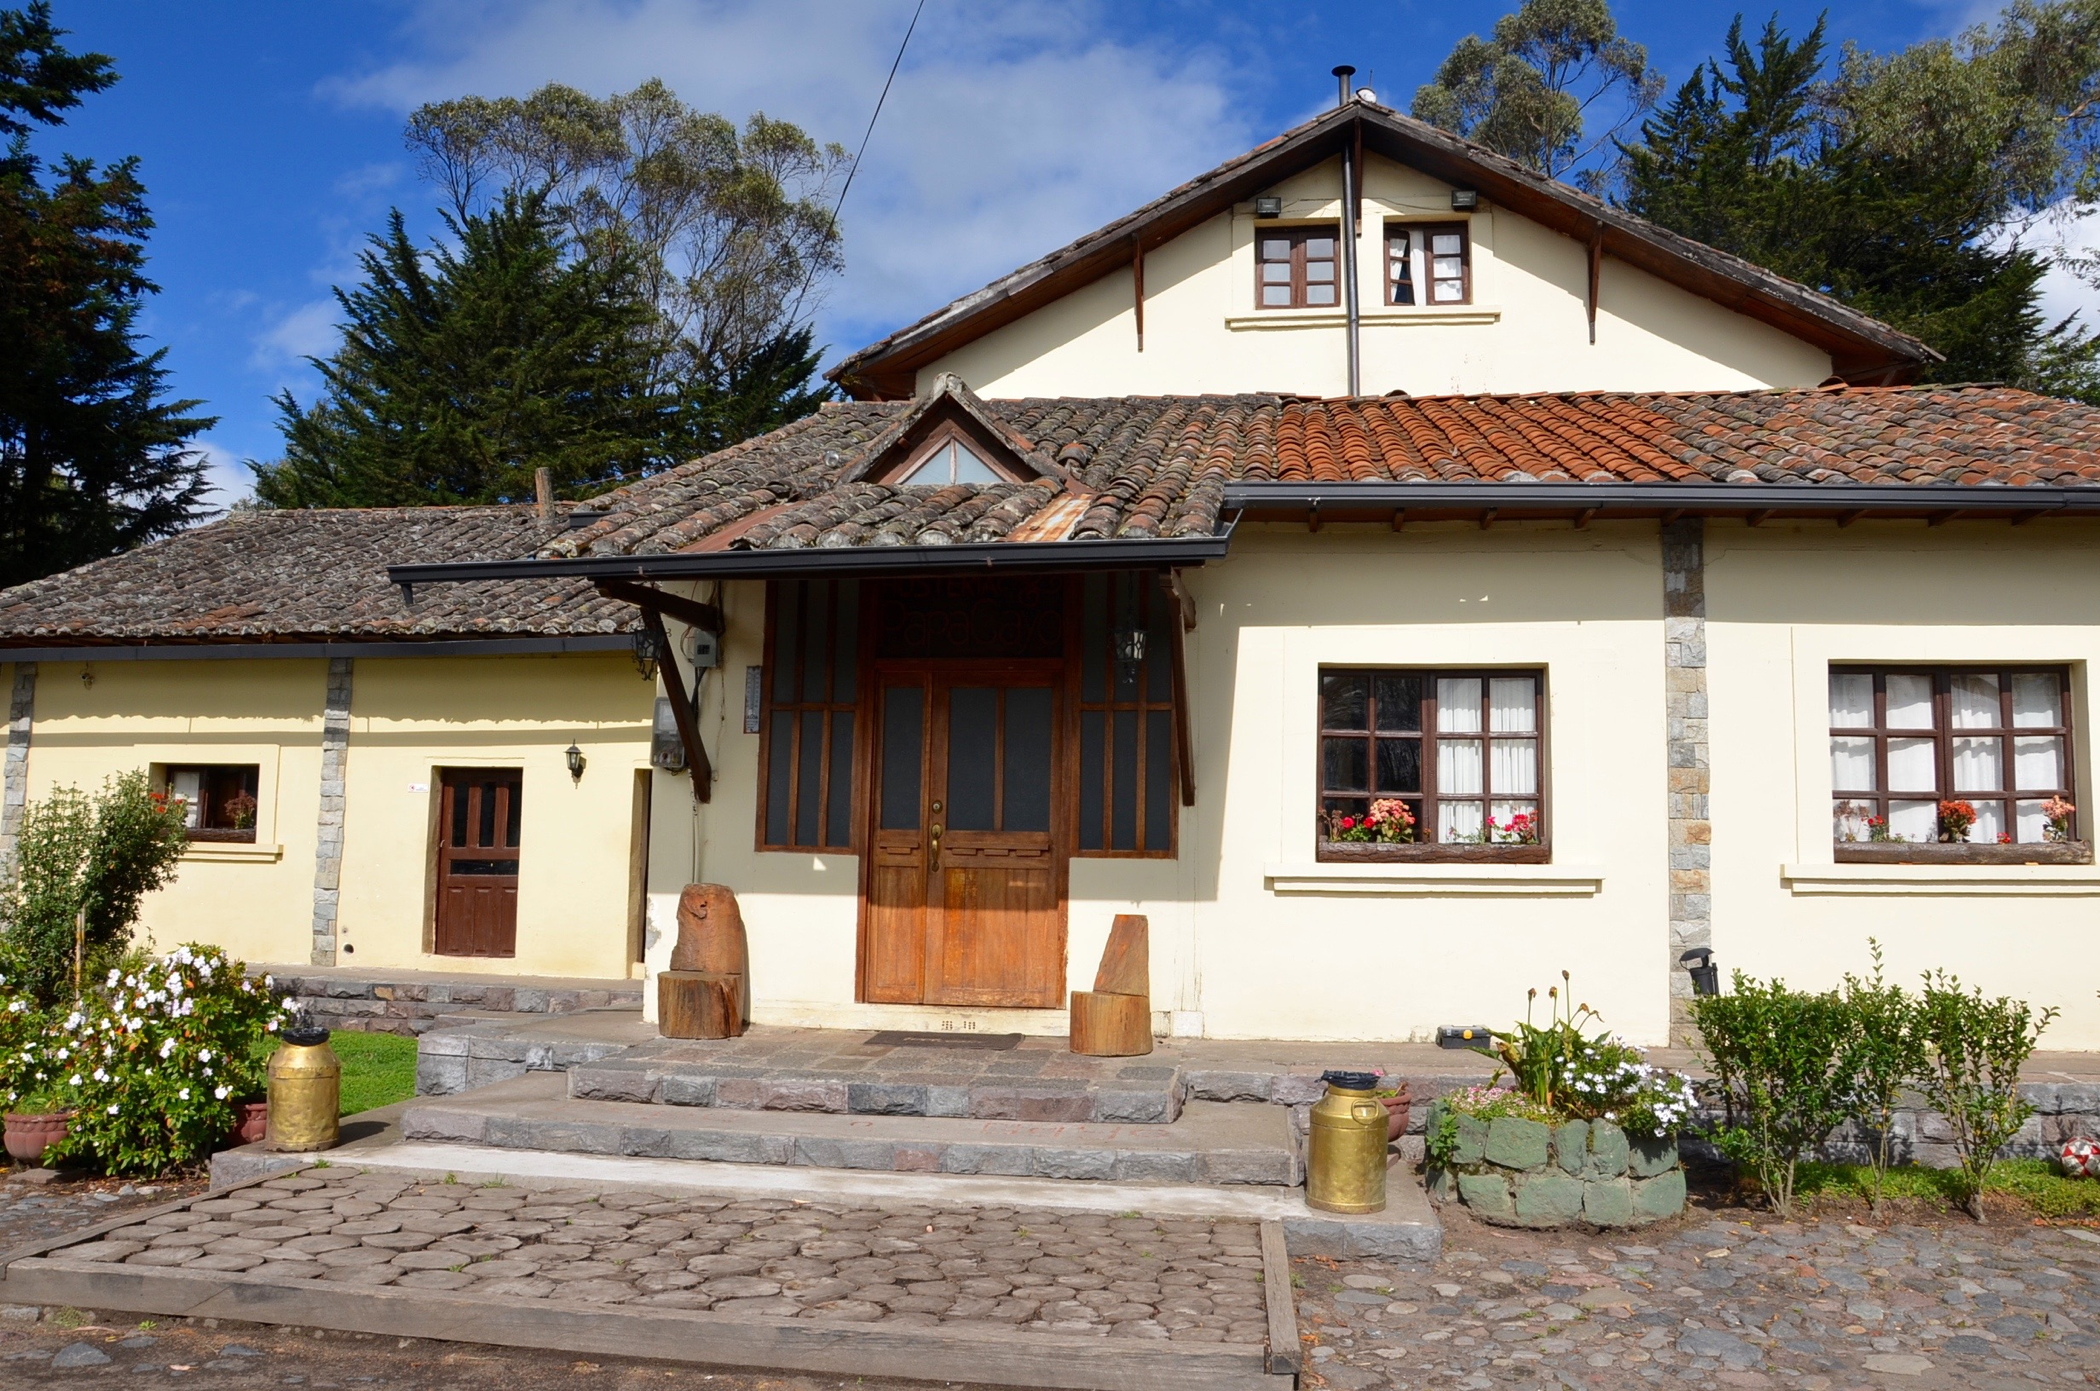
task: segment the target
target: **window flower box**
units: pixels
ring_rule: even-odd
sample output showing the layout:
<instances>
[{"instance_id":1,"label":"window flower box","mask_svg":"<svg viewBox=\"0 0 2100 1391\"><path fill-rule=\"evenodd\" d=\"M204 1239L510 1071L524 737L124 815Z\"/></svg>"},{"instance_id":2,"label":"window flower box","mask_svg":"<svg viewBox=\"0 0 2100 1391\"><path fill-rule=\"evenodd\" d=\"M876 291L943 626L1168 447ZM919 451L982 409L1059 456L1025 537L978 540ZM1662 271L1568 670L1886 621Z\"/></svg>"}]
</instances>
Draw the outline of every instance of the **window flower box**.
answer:
<instances>
[{"instance_id":1,"label":"window flower box","mask_svg":"<svg viewBox=\"0 0 2100 1391\"><path fill-rule=\"evenodd\" d=\"M1537 843L1419 843L1340 842L1322 839L1316 846L1316 860L1323 862L1484 863L1550 863L1549 846Z\"/></svg>"},{"instance_id":2,"label":"window flower box","mask_svg":"<svg viewBox=\"0 0 2100 1391\"><path fill-rule=\"evenodd\" d=\"M1915 842L1879 841L1875 842L1837 842L1834 847L1835 862L1889 864L2082 865L2094 863L2091 842L2083 841L2024 843Z\"/></svg>"}]
</instances>

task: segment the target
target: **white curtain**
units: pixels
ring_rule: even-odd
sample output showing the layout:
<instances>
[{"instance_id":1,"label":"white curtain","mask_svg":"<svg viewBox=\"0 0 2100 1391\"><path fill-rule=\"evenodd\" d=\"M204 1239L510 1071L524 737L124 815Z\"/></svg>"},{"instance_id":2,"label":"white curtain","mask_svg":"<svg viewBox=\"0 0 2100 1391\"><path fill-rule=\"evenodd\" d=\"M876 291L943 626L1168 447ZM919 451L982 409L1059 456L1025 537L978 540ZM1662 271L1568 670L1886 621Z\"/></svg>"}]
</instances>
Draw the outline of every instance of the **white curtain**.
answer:
<instances>
[{"instance_id":1,"label":"white curtain","mask_svg":"<svg viewBox=\"0 0 2100 1391\"><path fill-rule=\"evenodd\" d=\"M1833 804L1834 840L1841 842L1864 842L1871 838L1866 821L1871 812L1870 805L1841 799Z\"/></svg>"},{"instance_id":2,"label":"white curtain","mask_svg":"<svg viewBox=\"0 0 2100 1391\"><path fill-rule=\"evenodd\" d=\"M1978 801L1972 803L1977 814L1965 838L1969 843L1984 844L1995 844L2005 828L2003 822L2003 803L1996 801Z\"/></svg>"},{"instance_id":3,"label":"white curtain","mask_svg":"<svg viewBox=\"0 0 2100 1391\"><path fill-rule=\"evenodd\" d=\"M1437 685L1438 714L1437 727L1439 731L1454 733L1481 733L1481 683L1479 678L1439 678Z\"/></svg>"},{"instance_id":4,"label":"white curtain","mask_svg":"<svg viewBox=\"0 0 2100 1391\"><path fill-rule=\"evenodd\" d=\"M1491 745L1491 763L1492 783L1495 793L1520 796L1534 795L1537 791L1535 740L1492 740Z\"/></svg>"},{"instance_id":5,"label":"white curtain","mask_svg":"<svg viewBox=\"0 0 2100 1391\"><path fill-rule=\"evenodd\" d=\"M1832 673L1829 680L1830 692L1830 723L1833 728L1858 728L1871 727L1873 723L1873 679L1871 674L1857 673Z\"/></svg>"},{"instance_id":6,"label":"white curtain","mask_svg":"<svg viewBox=\"0 0 2100 1391\"><path fill-rule=\"evenodd\" d=\"M1478 841L1483 829L1482 805L1478 802L1439 802L1438 842L1445 843Z\"/></svg>"},{"instance_id":7,"label":"white curtain","mask_svg":"<svg viewBox=\"0 0 2100 1391\"><path fill-rule=\"evenodd\" d=\"M2059 681L2055 673L2017 673L2012 676L2013 722L2016 727L2056 727L2062 723L2059 710Z\"/></svg>"},{"instance_id":8,"label":"white curtain","mask_svg":"<svg viewBox=\"0 0 2100 1391\"><path fill-rule=\"evenodd\" d=\"M1528 677L1497 677L1490 680L1490 731L1500 733L1535 733L1537 729L1536 694L1536 679Z\"/></svg>"},{"instance_id":9,"label":"white curtain","mask_svg":"<svg viewBox=\"0 0 2100 1391\"><path fill-rule=\"evenodd\" d=\"M1876 780L1873 738L1858 736L1840 736L1831 738L1832 772L1832 789L1852 791L1876 791Z\"/></svg>"},{"instance_id":10,"label":"white curtain","mask_svg":"<svg viewBox=\"0 0 2100 1391\"><path fill-rule=\"evenodd\" d=\"M2023 789L2054 789L2063 785L2061 738L2057 736L2020 735L2014 737L2014 786Z\"/></svg>"},{"instance_id":11,"label":"white curtain","mask_svg":"<svg viewBox=\"0 0 2100 1391\"><path fill-rule=\"evenodd\" d=\"M1438 792L1440 796L1477 796L1483 791L1481 740L1439 739L1438 744Z\"/></svg>"},{"instance_id":12,"label":"white curtain","mask_svg":"<svg viewBox=\"0 0 2100 1391\"><path fill-rule=\"evenodd\" d=\"M1954 790L1958 792L1979 791L1998 791L2003 789L2003 741L1999 736L1983 737L1958 737L1952 740L1952 778Z\"/></svg>"},{"instance_id":13,"label":"white curtain","mask_svg":"<svg viewBox=\"0 0 2100 1391\"><path fill-rule=\"evenodd\" d=\"M1935 762L1935 742L1932 738L1889 738L1887 758L1889 790L1899 792L1933 792L1938 790Z\"/></svg>"},{"instance_id":14,"label":"white curtain","mask_svg":"<svg viewBox=\"0 0 2100 1391\"><path fill-rule=\"evenodd\" d=\"M2044 803L2039 800L2024 800L2015 804L2015 840L2024 844L2040 843L2046 840L2047 817L2043 809Z\"/></svg>"},{"instance_id":15,"label":"white curtain","mask_svg":"<svg viewBox=\"0 0 2100 1391\"><path fill-rule=\"evenodd\" d=\"M171 773L169 791L171 795L185 801L185 825L193 830L201 825L201 771L194 769L179 769Z\"/></svg>"},{"instance_id":16,"label":"white curtain","mask_svg":"<svg viewBox=\"0 0 2100 1391\"><path fill-rule=\"evenodd\" d=\"M2000 727L2001 716L1998 679L1995 674L1971 674L1952 677L1950 684L1952 726L1957 729L1983 729Z\"/></svg>"},{"instance_id":17,"label":"white curtain","mask_svg":"<svg viewBox=\"0 0 2100 1391\"><path fill-rule=\"evenodd\" d=\"M1937 840L1937 802L1894 802L1890 803L1889 830L1893 838L1913 842L1929 842Z\"/></svg>"},{"instance_id":18,"label":"white curtain","mask_svg":"<svg viewBox=\"0 0 2100 1391\"><path fill-rule=\"evenodd\" d=\"M1887 711L1887 727L1893 729L1928 729L1937 727L1933 716L1932 681L1929 676L1909 674L1889 674L1885 680Z\"/></svg>"}]
</instances>

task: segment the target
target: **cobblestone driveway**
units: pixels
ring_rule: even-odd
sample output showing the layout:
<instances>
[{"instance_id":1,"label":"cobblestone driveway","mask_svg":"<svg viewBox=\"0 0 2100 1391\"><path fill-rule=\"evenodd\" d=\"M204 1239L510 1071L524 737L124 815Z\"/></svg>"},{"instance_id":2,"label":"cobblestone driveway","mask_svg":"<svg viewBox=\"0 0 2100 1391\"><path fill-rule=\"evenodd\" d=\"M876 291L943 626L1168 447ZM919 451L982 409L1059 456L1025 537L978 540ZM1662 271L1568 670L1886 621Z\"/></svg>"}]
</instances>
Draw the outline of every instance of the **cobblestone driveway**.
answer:
<instances>
[{"instance_id":1,"label":"cobblestone driveway","mask_svg":"<svg viewBox=\"0 0 2100 1391\"><path fill-rule=\"evenodd\" d=\"M1861 1387L1998 1388L2100 1384L2100 1232L1948 1222L1871 1228L1834 1220L1784 1224L1764 1218L1725 1223L1703 1219L1633 1239L1505 1232L1481 1226L1446 1208L1446 1258L1432 1271L1299 1259L1293 1263L1311 1378L1339 1391L1379 1388L1616 1387L1793 1387L1814 1391Z\"/></svg>"},{"instance_id":2,"label":"cobblestone driveway","mask_svg":"<svg viewBox=\"0 0 2100 1391\"><path fill-rule=\"evenodd\" d=\"M629 1188L540 1190L414 1182L398 1175L319 1172L277 1179L109 1233L101 1241L65 1250L67 1258L243 1273L244 1278L334 1281L473 1293L569 1304L621 1303L891 1325L974 1325L1199 1342L1264 1343L1266 1336L1258 1230L1252 1223L984 1209L948 1213L925 1208L860 1209L841 1204L663 1195Z\"/></svg>"}]
</instances>

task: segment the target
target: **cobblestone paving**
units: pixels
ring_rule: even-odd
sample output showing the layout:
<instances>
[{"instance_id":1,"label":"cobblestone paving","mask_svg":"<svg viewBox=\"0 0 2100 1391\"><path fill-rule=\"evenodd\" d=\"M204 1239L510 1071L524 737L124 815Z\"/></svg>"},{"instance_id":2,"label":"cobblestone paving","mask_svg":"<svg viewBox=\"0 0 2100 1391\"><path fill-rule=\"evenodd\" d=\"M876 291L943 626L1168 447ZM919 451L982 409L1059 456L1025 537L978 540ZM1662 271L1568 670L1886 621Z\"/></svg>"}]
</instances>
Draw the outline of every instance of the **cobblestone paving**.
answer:
<instances>
[{"instance_id":1,"label":"cobblestone paving","mask_svg":"<svg viewBox=\"0 0 2100 1391\"><path fill-rule=\"evenodd\" d=\"M16 1176L0 1184L0 1254L112 1218L129 1208L162 1206L174 1198L203 1190L203 1180L137 1185L108 1180L82 1181L62 1179L41 1186Z\"/></svg>"},{"instance_id":2,"label":"cobblestone paving","mask_svg":"<svg viewBox=\"0 0 2100 1391\"><path fill-rule=\"evenodd\" d=\"M63 1251L66 1258L230 1272L252 1279L325 1281L467 1292L574 1305L627 1303L719 1312L906 1326L955 1325L1200 1342L1263 1343L1267 1337L1257 1228L1252 1223L993 1209L857 1208L842 1204L664 1195L627 1188L539 1190L413 1182L399 1176L311 1171L197 1203Z\"/></svg>"},{"instance_id":3,"label":"cobblestone paving","mask_svg":"<svg viewBox=\"0 0 2100 1391\"><path fill-rule=\"evenodd\" d=\"M2100 1232L1948 1222L1873 1228L1841 1221L1717 1221L1702 1216L1669 1231L1609 1239L1572 1233L1522 1234L1485 1228L1446 1208L1446 1256L1432 1271L1298 1258L1293 1264L1310 1385L1358 1391L1374 1388L1607 1387L1796 1387L1804 1391L1847 1391L1858 1387L1999 1388L2100 1384Z\"/></svg>"}]
</instances>

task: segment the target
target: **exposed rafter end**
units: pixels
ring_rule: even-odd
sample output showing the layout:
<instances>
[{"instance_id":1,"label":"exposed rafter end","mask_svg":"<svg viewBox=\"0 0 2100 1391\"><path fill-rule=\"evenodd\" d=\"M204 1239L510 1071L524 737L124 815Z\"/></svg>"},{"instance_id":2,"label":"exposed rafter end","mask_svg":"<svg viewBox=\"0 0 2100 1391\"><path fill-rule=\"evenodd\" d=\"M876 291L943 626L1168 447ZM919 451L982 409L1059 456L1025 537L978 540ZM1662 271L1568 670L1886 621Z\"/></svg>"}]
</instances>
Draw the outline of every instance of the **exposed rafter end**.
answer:
<instances>
[{"instance_id":1,"label":"exposed rafter end","mask_svg":"<svg viewBox=\"0 0 2100 1391\"><path fill-rule=\"evenodd\" d=\"M1311 504L1308 514L1307 524L1309 532L1317 532L1321 529L1320 506L1318 499L1314 499Z\"/></svg>"},{"instance_id":2,"label":"exposed rafter end","mask_svg":"<svg viewBox=\"0 0 2100 1391\"><path fill-rule=\"evenodd\" d=\"M1479 525L1483 531L1489 529L1494 522L1499 512L1499 508L1488 508L1483 511Z\"/></svg>"},{"instance_id":3,"label":"exposed rafter end","mask_svg":"<svg viewBox=\"0 0 2100 1391\"><path fill-rule=\"evenodd\" d=\"M2010 524L2014 526L2023 526L2036 518L2045 514L2045 509L2022 512L2015 515L2010 519Z\"/></svg>"},{"instance_id":4,"label":"exposed rafter end","mask_svg":"<svg viewBox=\"0 0 2100 1391\"><path fill-rule=\"evenodd\" d=\"M1836 520L1838 527L1843 528L1849 527L1865 515L1866 509L1853 509L1839 513Z\"/></svg>"},{"instance_id":5,"label":"exposed rafter end","mask_svg":"<svg viewBox=\"0 0 2100 1391\"><path fill-rule=\"evenodd\" d=\"M1588 276L1586 306L1588 326L1589 344L1595 345L1597 338L1597 317L1600 289L1604 236L1604 226L1599 222L1592 232L1588 250Z\"/></svg>"},{"instance_id":6,"label":"exposed rafter end","mask_svg":"<svg viewBox=\"0 0 2100 1391\"><path fill-rule=\"evenodd\" d=\"M1927 520L1929 526L1935 527L1941 526L1956 518L1958 511L1950 509L1930 515Z\"/></svg>"},{"instance_id":7,"label":"exposed rafter end","mask_svg":"<svg viewBox=\"0 0 2100 1391\"><path fill-rule=\"evenodd\" d=\"M1667 509L1662 512L1659 520L1665 525L1673 523L1685 516L1685 509L1678 508L1676 509Z\"/></svg>"},{"instance_id":8,"label":"exposed rafter end","mask_svg":"<svg viewBox=\"0 0 2100 1391\"><path fill-rule=\"evenodd\" d=\"M1402 531L1406 523L1406 509L1402 508L1394 511L1391 522L1391 529L1395 532Z\"/></svg>"},{"instance_id":9,"label":"exposed rafter end","mask_svg":"<svg viewBox=\"0 0 2100 1391\"><path fill-rule=\"evenodd\" d=\"M1600 509L1592 507L1583 510L1578 513L1573 524L1575 530L1586 530L1590 522L1597 514Z\"/></svg>"},{"instance_id":10,"label":"exposed rafter end","mask_svg":"<svg viewBox=\"0 0 2100 1391\"><path fill-rule=\"evenodd\" d=\"M1759 527L1762 523L1773 515L1773 509L1762 509L1748 514L1746 521L1747 526L1754 528Z\"/></svg>"}]
</instances>

